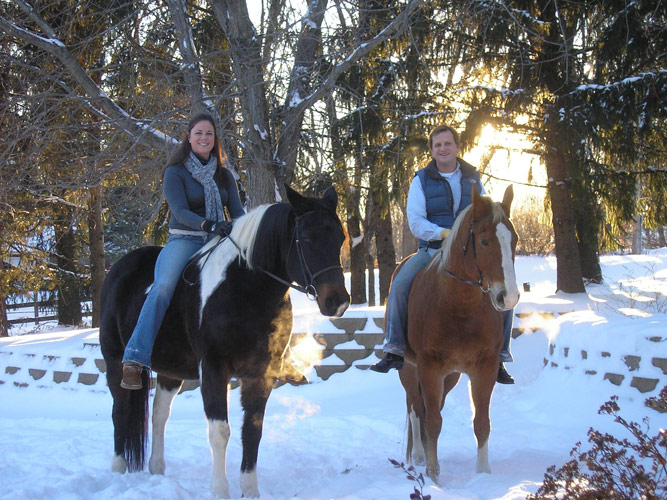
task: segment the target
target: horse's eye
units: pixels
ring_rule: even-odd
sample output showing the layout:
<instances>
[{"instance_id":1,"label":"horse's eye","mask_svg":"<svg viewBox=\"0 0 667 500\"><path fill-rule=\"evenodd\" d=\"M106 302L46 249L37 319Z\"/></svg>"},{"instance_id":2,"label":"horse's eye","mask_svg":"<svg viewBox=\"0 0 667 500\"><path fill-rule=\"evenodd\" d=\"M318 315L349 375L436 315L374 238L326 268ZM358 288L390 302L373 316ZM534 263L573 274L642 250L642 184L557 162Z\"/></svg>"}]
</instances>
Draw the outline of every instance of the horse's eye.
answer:
<instances>
[{"instance_id":1,"label":"horse's eye","mask_svg":"<svg viewBox=\"0 0 667 500\"><path fill-rule=\"evenodd\" d=\"M483 245L481 246L485 246L485 247L489 245L489 244L488 240L484 239L481 239L480 242Z\"/></svg>"}]
</instances>

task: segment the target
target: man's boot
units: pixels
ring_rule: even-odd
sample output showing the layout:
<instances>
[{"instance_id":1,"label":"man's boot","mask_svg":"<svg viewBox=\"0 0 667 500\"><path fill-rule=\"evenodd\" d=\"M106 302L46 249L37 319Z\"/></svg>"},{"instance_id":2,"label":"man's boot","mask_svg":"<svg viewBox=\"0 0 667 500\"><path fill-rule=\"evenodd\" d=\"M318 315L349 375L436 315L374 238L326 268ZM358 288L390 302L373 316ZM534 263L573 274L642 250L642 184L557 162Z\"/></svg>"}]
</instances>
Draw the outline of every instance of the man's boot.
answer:
<instances>
[{"instance_id":1,"label":"man's boot","mask_svg":"<svg viewBox=\"0 0 667 500\"><path fill-rule=\"evenodd\" d=\"M372 370L381 373L387 373L390 369L395 369L399 370L403 368L404 364L404 359L402 356L390 353L386 353L383 359L374 365L369 368Z\"/></svg>"},{"instance_id":2,"label":"man's boot","mask_svg":"<svg viewBox=\"0 0 667 500\"><path fill-rule=\"evenodd\" d=\"M504 366L504 363L500 362L499 369L497 377L497 382L503 384L514 384L515 382L513 378L507 371Z\"/></svg>"}]
</instances>

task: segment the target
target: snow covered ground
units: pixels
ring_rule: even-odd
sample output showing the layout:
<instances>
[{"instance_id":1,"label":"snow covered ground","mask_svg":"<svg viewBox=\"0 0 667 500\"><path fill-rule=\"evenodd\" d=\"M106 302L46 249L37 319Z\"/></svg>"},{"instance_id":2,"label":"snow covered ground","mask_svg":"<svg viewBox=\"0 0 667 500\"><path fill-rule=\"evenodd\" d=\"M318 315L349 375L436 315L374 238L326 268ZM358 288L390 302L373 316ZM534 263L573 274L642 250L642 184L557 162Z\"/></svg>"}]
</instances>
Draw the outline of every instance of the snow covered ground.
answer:
<instances>
[{"instance_id":1,"label":"snow covered ground","mask_svg":"<svg viewBox=\"0 0 667 500\"><path fill-rule=\"evenodd\" d=\"M586 433L590 426L620 435L622 429L607 416L597 415L598 408L612 395L618 395L623 417L636 422L649 415L652 434L667 426L667 416L646 408L643 402L667 384L667 375L650 360L667 358L667 248L639 256L603 256L604 285L588 285L586 294L555 294L555 258L517 257L518 283L531 282L531 291L524 294L516 312L578 310L549 320L536 315L521 320L537 329L512 340L515 362L507 367L518 382L513 386L496 385L491 410L490 464L493 474L475 474L476 446L471 424L472 415L465 376L447 399L439 445L441 472L439 486L428 480L423 492L435 499L520 499L537 489L548 466L564 464L577 440L586 443ZM199 390L177 396L166 431L166 475L153 477L147 472L121 475L110 472L112 449L111 398L102 382L90 387L70 384L20 387L7 383L0 385L0 468L3 472L0 499L98 500L139 499L182 500L208 497L211 460ZM274 391L268 405L258 463L259 488L263 499L407 500L415 485L387 460L404 460L406 428L404 394L395 372L383 374L351 368L344 372L302 387L282 386ZM0 340L0 353L8 352L32 341L45 353L64 355L95 331L52 330L37 335L22 335ZM232 496L240 496L240 406L236 389L230 396L230 421L232 428L227 467ZM628 366L619 360L626 355L642 358L634 374L660 379L654 391L643 394L629 384ZM585 374L602 358L615 360L612 370L628 375L619 387L597 375ZM321 319L312 313L312 304L293 294L299 329L307 325L316 329ZM559 368L546 364L550 343L570 347L570 355L559 361ZM380 308L354 307L345 315L381 315ZM586 359L572 354L587 351Z\"/></svg>"}]
</instances>

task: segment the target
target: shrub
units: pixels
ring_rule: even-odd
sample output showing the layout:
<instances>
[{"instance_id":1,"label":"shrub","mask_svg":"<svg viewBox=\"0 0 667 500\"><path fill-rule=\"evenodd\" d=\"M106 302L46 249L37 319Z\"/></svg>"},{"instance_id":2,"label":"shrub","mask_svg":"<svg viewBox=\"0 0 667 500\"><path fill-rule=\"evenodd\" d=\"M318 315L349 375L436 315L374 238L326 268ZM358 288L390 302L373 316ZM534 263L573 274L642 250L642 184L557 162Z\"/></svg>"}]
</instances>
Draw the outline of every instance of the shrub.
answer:
<instances>
[{"instance_id":1,"label":"shrub","mask_svg":"<svg viewBox=\"0 0 667 500\"><path fill-rule=\"evenodd\" d=\"M533 196L524 199L523 203L517 208L512 210L512 214L511 219L518 235L517 255L546 255L554 252L554 236L551 221L551 211L545 206L545 202Z\"/></svg>"},{"instance_id":2,"label":"shrub","mask_svg":"<svg viewBox=\"0 0 667 500\"><path fill-rule=\"evenodd\" d=\"M554 465L548 468L542 485L535 494L526 497L530 500L557 499L561 500L578 499L599 499L603 500L640 499L655 500L667 498L667 430L659 429L657 434L651 437L647 435L649 420L647 416L643 420L643 426L633 422L629 422L619 415L618 398L614 396L600 408L599 413L610 415L630 433L631 439L619 439L609 434L604 434L591 428L588 432L588 439L592 446L588 451L582 451L580 442L575 445L569 455L574 458L557 470ZM647 406L657 409L667 408L667 386L665 386L657 398L648 398Z\"/></svg>"}]
</instances>

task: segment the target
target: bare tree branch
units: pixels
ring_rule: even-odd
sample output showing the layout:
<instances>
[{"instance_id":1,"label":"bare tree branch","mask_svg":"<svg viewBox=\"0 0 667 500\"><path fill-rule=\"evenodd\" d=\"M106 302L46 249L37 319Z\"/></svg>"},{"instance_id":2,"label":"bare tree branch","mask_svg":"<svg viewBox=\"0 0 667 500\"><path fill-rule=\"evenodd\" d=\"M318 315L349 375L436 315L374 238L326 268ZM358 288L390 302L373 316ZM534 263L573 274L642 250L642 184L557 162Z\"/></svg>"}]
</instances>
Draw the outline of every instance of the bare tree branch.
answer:
<instances>
[{"instance_id":1,"label":"bare tree branch","mask_svg":"<svg viewBox=\"0 0 667 500\"><path fill-rule=\"evenodd\" d=\"M44 31L46 36L42 36L30 30L17 26L4 18L0 16L0 29L1 29L26 43L32 44L44 50L58 59L69 73L91 99L91 106L94 107L93 102L99 103L101 110L97 110L96 113L123 129L128 135L144 139L152 144L162 147L169 143L177 143L175 139L161 132L150 125L134 118L119 106L94 82L68 49L58 38L55 32L45 20L35 12L29 4L23 0L16 0L16 4Z\"/></svg>"}]
</instances>

